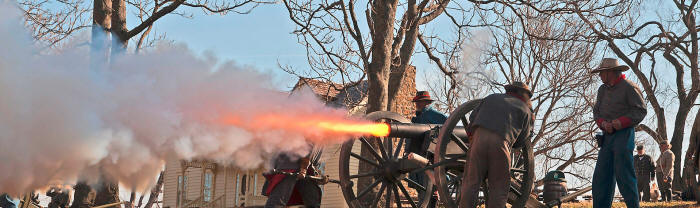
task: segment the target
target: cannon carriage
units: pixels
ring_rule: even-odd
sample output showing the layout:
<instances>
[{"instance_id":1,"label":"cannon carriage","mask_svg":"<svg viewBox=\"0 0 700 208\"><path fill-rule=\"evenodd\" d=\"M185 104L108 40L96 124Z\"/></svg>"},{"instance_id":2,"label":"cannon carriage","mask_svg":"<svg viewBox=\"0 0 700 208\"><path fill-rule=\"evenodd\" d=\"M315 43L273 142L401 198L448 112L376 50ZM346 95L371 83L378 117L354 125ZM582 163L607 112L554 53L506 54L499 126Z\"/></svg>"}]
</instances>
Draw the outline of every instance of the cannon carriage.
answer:
<instances>
[{"instance_id":1,"label":"cannon carriage","mask_svg":"<svg viewBox=\"0 0 700 208\"><path fill-rule=\"evenodd\" d=\"M430 202L433 193L439 193L439 203L444 207L457 207L460 195L460 189L469 150L469 139L467 135L468 118L472 110L478 106L481 100L474 100L463 104L453 111L443 125L423 124L411 124L408 119L394 112L381 111L368 114L367 119L388 124L390 131L388 137L361 137L345 142L340 149L339 181L345 200L351 208L378 207L402 207L425 208ZM518 146L512 149L511 161L511 185L508 203L515 207L525 207L534 184L533 150L530 141L522 141ZM427 154L409 154L405 146L408 141L430 141ZM481 198L486 199L487 181L480 192ZM408 177L412 174L424 177Z\"/></svg>"}]
</instances>

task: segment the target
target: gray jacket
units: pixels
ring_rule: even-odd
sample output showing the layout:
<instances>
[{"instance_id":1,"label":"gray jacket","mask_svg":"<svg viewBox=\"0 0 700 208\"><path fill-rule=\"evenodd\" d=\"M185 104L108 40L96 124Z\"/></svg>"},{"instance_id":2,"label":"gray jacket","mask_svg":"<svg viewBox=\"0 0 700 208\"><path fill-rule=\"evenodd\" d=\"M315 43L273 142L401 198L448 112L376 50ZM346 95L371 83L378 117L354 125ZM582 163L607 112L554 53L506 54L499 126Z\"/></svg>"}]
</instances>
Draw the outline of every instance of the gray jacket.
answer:
<instances>
[{"instance_id":1,"label":"gray jacket","mask_svg":"<svg viewBox=\"0 0 700 208\"><path fill-rule=\"evenodd\" d=\"M617 119L621 121L623 128L633 127L640 123L647 113L646 104L638 87L633 83L623 78L620 82L612 86L609 86L605 84L601 85L598 90L596 102L593 108L593 113L595 121L600 125L603 120L611 121Z\"/></svg>"},{"instance_id":2,"label":"gray jacket","mask_svg":"<svg viewBox=\"0 0 700 208\"><path fill-rule=\"evenodd\" d=\"M661 153L659 157L656 162L657 164L656 168L657 176L658 177L670 177L672 180L674 176L674 162L675 156L673 152L669 149Z\"/></svg>"},{"instance_id":3,"label":"gray jacket","mask_svg":"<svg viewBox=\"0 0 700 208\"><path fill-rule=\"evenodd\" d=\"M492 94L483 99L479 106L470 114L470 128L473 132L478 126L492 131L504 138L512 145L517 141L521 141L529 138L532 133L534 118L532 111L525 102L514 96L506 94Z\"/></svg>"}]
</instances>

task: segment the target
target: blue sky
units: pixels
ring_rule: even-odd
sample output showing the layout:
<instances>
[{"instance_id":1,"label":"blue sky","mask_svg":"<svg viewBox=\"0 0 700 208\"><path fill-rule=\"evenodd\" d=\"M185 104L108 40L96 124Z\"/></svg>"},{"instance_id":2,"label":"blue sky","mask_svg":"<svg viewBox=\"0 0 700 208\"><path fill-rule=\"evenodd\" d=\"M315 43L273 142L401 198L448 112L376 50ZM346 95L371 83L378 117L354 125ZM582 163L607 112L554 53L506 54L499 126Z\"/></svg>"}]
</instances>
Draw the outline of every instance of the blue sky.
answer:
<instances>
[{"instance_id":1,"label":"blue sky","mask_svg":"<svg viewBox=\"0 0 700 208\"><path fill-rule=\"evenodd\" d=\"M171 40L181 44L185 44L191 49L198 53L210 52L222 60L232 60L237 63L254 67L261 71L272 74L279 89L290 89L296 81L295 77L284 72L278 67L278 63L290 66L299 70L306 70L308 66L305 51L305 47L297 42L297 36L291 32L296 28L289 18L286 8L280 4L262 5L253 10L250 14L206 15L197 9L180 7L177 11L184 11L194 15L191 19L175 15L168 15L157 21L152 32L165 33L167 40ZM413 57L412 62L418 69L417 85L419 89L424 88L422 77L423 70L437 70L424 53L419 53ZM448 32L453 32L441 28L450 28L445 18L439 18L427 28L431 31L436 30ZM131 29L139 22L131 15L127 21ZM416 44L416 50L422 50L422 46ZM135 40L130 44L135 44Z\"/></svg>"},{"instance_id":2,"label":"blue sky","mask_svg":"<svg viewBox=\"0 0 700 208\"><path fill-rule=\"evenodd\" d=\"M210 53L222 60L231 60L240 64L254 67L260 71L271 74L278 89L287 90L291 88L296 81L295 77L284 72L278 67L278 63L302 70L308 68L304 47L297 42L297 36L290 33L295 29L295 25L289 20L287 10L280 4L262 5L254 10L249 14L205 15L198 9L182 7L177 10L193 14L193 18L189 19L176 15L168 15L157 21L153 32L166 34L166 39L174 41L179 44L184 44L197 53ZM424 81L421 75L427 70L436 71L435 67L424 54L416 54L413 58L412 64L418 67L417 89L425 89ZM449 25L445 20L445 16L441 16L435 22L428 25L425 31L436 31L446 35L452 35ZM672 130L674 110L667 110L667 124ZM128 16L129 28L133 28L138 21L134 16ZM694 111L688 117L688 124L692 126ZM422 46L416 44L416 50L421 50ZM657 150L653 147L651 152L656 155ZM627 72L628 77L634 76L631 72ZM135 44L135 38L129 44ZM650 111L648 117L654 113ZM609 57L613 54L605 54ZM686 127L687 132L691 131Z\"/></svg>"},{"instance_id":3,"label":"blue sky","mask_svg":"<svg viewBox=\"0 0 700 208\"><path fill-rule=\"evenodd\" d=\"M292 76L285 73L280 70L276 63L287 64L297 67L304 67L306 59L303 46L297 43L296 35L291 34L295 27L287 17L282 5L264 5L255 9L251 14L243 15L235 14L223 15L204 15L197 9L187 8L183 10L195 14L192 19L185 18L175 15L167 15L157 22L154 28L159 33L166 33L166 38L179 43L183 43L196 52L200 53L209 52L224 60L232 60L240 64L252 66L262 71L269 72L275 76L275 78L280 79L281 89L289 86L294 80Z\"/></svg>"},{"instance_id":4,"label":"blue sky","mask_svg":"<svg viewBox=\"0 0 700 208\"><path fill-rule=\"evenodd\" d=\"M181 7L177 10L193 14L193 19L184 18L176 15L169 15L156 22L154 30L160 33L166 33L167 39L186 45L197 53L211 52L222 60L232 60L240 64L251 66L259 70L273 75L277 88L284 90L290 89L297 79L279 69L278 64L289 65L299 70L304 70L308 68L304 47L297 42L297 36L291 33L295 29L295 25L290 21L286 8L280 4L273 5L263 5L253 10L250 14L206 15L197 9ZM417 86L419 90L425 88L423 74L427 70L437 70L435 66L428 60L425 54L419 53L413 57L412 64L418 67ZM449 24L444 17L437 19L435 23L428 24L424 30L438 32L442 35L453 35ZM666 114L669 131L669 137L672 132L675 110L667 110ZM687 123L692 126L694 111L692 111ZM654 147L648 148L653 155L657 154L658 150ZM629 77L636 81L632 72L626 72ZM422 50L422 46L418 44L415 51ZM603 55L607 57L614 56L610 52ZM132 18L129 23L134 24L138 23ZM649 111L648 118L652 116L653 112ZM687 132L691 128L686 128Z\"/></svg>"}]
</instances>

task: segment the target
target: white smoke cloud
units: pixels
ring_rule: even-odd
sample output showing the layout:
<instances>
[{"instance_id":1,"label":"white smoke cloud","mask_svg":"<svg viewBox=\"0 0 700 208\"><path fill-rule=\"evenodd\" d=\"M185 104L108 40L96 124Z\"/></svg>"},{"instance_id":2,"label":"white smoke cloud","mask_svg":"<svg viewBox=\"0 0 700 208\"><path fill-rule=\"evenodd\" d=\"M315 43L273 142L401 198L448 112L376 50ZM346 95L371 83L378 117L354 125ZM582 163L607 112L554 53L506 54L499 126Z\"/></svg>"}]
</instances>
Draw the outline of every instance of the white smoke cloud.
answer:
<instances>
[{"instance_id":1,"label":"white smoke cloud","mask_svg":"<svg viewBox=\"0 0 700 208\"><path fill-rule=\"evenodd\" d=\"M290 152L302 155L309 151L307 143L327 144L341 142L353 135L329 132L289 124L298 121L313 119L347 121L345 110L327 108L312 93L296 93L293 97L273 89L269 76L231 62L218 63L213 58L196 56L184 46L163 46L144 54L124 56L112 62L107 70L91 70L89 66L89 54L84 50L65 48L58 54L40 55L25 29L20 24L20 17L15 7L0 1L0 98L0 191L17 194L45 186L52 181L73 181L79 178L93 177L99 168L119 180L123 185L141 190L147 189L163 166L165 157L173 156L183 159L201 158L214 160L246 169L262 167L277 152Z\"/></svg>"}]
</instances>

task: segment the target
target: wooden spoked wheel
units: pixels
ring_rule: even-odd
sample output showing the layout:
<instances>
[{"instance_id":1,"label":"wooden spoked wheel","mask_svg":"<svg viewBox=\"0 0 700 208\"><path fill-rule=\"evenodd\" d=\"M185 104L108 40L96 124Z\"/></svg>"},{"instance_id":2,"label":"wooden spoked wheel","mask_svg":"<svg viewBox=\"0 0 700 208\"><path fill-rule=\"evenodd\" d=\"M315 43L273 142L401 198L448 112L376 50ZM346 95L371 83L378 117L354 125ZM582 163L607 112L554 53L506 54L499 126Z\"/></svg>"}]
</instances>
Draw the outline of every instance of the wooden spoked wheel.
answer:
<instances>
[{"instance_id":1,"label":"wooden spoked wheel","mask_svg":"<svg viewBox=\"0 0 700 208\"><path fill-rule=\"evenodd\" d=\"M345 199L350 208L385 207L403 207L422 208L426 207L434 190L434 184L425 176L423 182L414 181L407 176L413 172L425 171L425 169L406 170L401 168L404 152L404 148L407 138L371 137L362 137L345 142L341 147L339 163L341 188ZM366 116L369 120L391 123L409 123L409 120L394 112L380 111L371 113ZM364 156L360 153L363 147L368 154Z\"/></svg>"},{"instance_id":2,"label":"wooden spoked wheel","mask_svg":"<svg viewBox=\"0 0 700 208\"><path fill-rule=\"evenodd\" d=\"M480 104L481 100L472 100L461 105L451 113L447 120L440 130L435 149L434 166L437 187L440 197L441 202L445 207L454 208L458 207L460 196L461 198L461 186L465 168L468 160L469 147L469 143L467 139L458 137L454 134L455 128L466 128L468 125L468 118L472 110ZM534 183L534 158L532 146L529 141L524 141L522 147L511 148L511 184L508 202L513 207L524 207L531 193ZM479 194L480 203L484 203L487 198L487 182L485 182ZM462 126L456 126L461 122Z\"/></svg>"}]
</instances>

